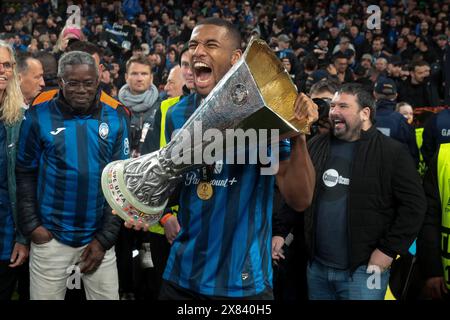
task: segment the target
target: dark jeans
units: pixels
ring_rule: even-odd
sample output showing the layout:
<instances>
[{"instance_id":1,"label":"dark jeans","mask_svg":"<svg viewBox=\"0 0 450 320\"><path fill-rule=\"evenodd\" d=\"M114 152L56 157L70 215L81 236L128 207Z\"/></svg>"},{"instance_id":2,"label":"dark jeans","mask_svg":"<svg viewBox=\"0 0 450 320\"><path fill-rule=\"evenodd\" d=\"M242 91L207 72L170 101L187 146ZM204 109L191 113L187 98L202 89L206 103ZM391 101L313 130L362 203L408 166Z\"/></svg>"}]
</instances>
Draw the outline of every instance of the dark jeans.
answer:
<instances>
[{"instance_id":1,"label":"dark jeans","mask_svg":"<svg viewBox=\"0 0 450 320\"><path fill-rule=\"evenodd\" d=\"M8 261L0 261L0 301L10 300L14 291L17 279L17 275L18 273L16 268L10 268L8 265L11 263Z\"/></svg>"},{"instance_id":2,"label":"dark jeans","mask_svg":"<svg viewBox=\"0 0 450 320\"><path fill-rule=\"evenodd\" d=\"M314 260L308 265L307 270L308 291L310 300L384 300L386 291L389 281L390 271L389 269L378 274L366 272L367 266L363 265L359 267L352 273L348 270L342 270L328 267Z\"/></svg>"},{"instance_id":3,"label":"dark jeans","mask_svg":"<svg viewBox=\"0 0 450 320\"><path fill-rule=\"evenodd\" d=\"M170 281L163 280L159 297L159 300L273 300L273 290L270 288L257 295L245 297L229 297L209 296L203 295L181 287L174 283Z\"/></svg>"}]
</instances>

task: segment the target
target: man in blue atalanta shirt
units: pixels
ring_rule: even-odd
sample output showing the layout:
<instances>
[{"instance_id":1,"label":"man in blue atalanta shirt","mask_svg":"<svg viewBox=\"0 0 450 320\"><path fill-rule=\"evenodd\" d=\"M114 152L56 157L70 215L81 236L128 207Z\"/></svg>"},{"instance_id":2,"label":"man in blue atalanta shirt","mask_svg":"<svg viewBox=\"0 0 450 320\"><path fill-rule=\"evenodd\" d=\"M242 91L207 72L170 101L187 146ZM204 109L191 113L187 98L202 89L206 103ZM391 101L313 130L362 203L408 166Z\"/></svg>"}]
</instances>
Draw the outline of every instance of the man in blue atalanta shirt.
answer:
<instances>
[{"instance_id":1,"label":"man in blue atalanta shirt","mask_svg":"<svg viewBox=\"0 0 450 320\"><path fill-rule=\"evenodd\" d=\"M98 70L91 55L77 50L66 54L60 59L58 72L60 91L57 97L30 108L26 113L21 129L16 166L19 215L20 225L23 233L31 237L30 270L30 299L64 299L68 279L73 271L77 277L81 272L88 299L118 299L118 284L116 259L113 247L120 229L120 221L113 215L103 196L100 181L103 168L111 161L125 159L129 157L128 124L127 115L117 101L98 90L99 81Z\"/></svg>"},{"instance_id":2,"label":"man in blue atalanta shirt","mask_svg":"<svg viewBox=\"0 0 450 320\"><path fill-rule=\"evenodd\" d=\"M201 180L202 170L188 172L181 186L179 201L179 217L181 229L172 246L164 275L164 279L160 294L160 299L222 299L226 298L253 299L272 299L271 228L272 199L275 177L260 175L261 166L255 165L233 165L216 163L212 172L213 192L205 194L198 193L198 185ZM166 129L166 137L170 139L172 132L180 128L200 104L201 99L207 96L226 73L241 56L239 32L229 22L219 19L211 18L203 21L194 28L189 44L189 49L192 54L192 66L194 73L196 93L184 98L167 112ZM314 171L307 151L304 135L291 139L290 152L288 145L282 145L280 166L277 176L277 182L287 202L300 211L305 209L311 201L315 178ZM298 117L308 117L311 122L317 120L317 106L303 94L298 96L295 107L298 111Z\"/></svg>"}]
</instances>

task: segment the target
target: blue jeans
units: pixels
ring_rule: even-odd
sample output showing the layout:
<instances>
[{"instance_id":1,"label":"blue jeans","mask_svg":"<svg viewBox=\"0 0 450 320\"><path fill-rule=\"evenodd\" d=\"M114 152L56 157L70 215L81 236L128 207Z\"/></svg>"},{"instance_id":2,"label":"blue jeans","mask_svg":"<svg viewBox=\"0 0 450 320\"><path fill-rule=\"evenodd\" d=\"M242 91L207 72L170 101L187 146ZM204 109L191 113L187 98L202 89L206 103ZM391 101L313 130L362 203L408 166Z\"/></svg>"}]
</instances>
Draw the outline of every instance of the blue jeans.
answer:
<instances>
[{"instance_id":1,"label":"blue jeans","mask_svg":"<svg viewBox=\"0 0 450 320\"><path fill-rule=\"evenodd\" d=\"M348 270L342 270L328 267L315 261L308 263L307 274L309 300L384 300L385 295L389 280L390 273L389 269L379 274L366 272L367 266L365 265L358 267L353 274Z\"/></svg>"}]
</instances>

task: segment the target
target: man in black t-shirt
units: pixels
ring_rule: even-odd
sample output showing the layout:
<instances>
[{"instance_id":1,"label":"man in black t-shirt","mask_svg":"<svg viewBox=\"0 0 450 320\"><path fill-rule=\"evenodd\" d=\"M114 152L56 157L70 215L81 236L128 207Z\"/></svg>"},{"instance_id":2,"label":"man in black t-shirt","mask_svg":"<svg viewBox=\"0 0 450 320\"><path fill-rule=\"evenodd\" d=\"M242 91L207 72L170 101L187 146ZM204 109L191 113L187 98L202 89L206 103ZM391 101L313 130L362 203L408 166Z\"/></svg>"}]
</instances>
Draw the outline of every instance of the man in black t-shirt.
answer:
<instances>
[{"instance_id":1,"label":"man in black t-shirt","mask_svg":"<svg viewBox=\"0 0 450 320\"><path fill-rule=\"evenodd\" d=\"M403 145L379 132L373 124L375 116L375 104L372 95L356 84L348 84L341 87L331 101L329 116L331 123L331 133L317 136L309 140L308 147L316 172L316 184L314 197L311 207L305 211L305 240L310 259L307 271L309 298L315 300L353 300L357 299L370 300L383 300L389 280L389 268L396 255L406 253L409 247L418 234L426 208L426 200L414 162L407 149Z\"/></svg>"}]
</instances>

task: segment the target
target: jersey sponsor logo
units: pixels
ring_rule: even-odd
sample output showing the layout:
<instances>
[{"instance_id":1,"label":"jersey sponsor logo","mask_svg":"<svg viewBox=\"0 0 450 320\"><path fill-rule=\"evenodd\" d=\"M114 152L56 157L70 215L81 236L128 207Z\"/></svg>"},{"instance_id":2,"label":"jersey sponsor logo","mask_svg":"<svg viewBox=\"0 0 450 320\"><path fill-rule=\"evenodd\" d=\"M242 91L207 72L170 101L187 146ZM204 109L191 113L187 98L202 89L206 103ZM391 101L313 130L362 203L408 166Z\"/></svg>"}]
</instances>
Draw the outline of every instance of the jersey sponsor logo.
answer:
<instances>
[{"instance_id":1,"label":"jersey sponsor logo","mask_svg":"<svg viewBox=\"0 0 450 320\"><path fill-rule=\"evenodd\" d=\"M249 277L249 273L242 273L241 276L243 281L247 280Z\"/></svg>"},{"instance_id":2,"label":"jersey sponsor logo","mask_svg":"<svg viewBox=\"0 0 450 320\"><path fill-rule=\"evenodd\" d=\"M124 141L124 155L129 155L130 148L129 147L129 142L128 138L125 138Z\"/></svg>"},{"instance_id":3,"label":"jersey sponsor logo","mask_svg":"<svg viewBox=\"0 0 450 320\"><path fill-rule=\"evenodd\" d=\"M60 127L58 128L54 131L50 131L50 134L54 135L54 136L59 134L61 132L65 130L67 128L63 127Z\"/></svg>"},{"instance_id":4,"label":"jersey sponsor logo","mask_svg":"<svg viewBox=\"0 0 450 320\"><path fill-rule=\"evenodd\" d=\"M343 177L339 174L337 170L333 169L327 169L329 170L325 171L322 177L323 183L328 187L334 187L338 184L347 185L349 185L351 179Z\"/></svg>"},{"instance_id":5,"label":"jersey sponsor logo","mask_svg":"<svg viewBox=\"0 0 450 320\"><path fill-rule=\"evenodd\" d=\"M102 139L106 139L108 137L109 131L109 127L107 123L101 123L99 127L99 135Z\"/></svg>"},{"instance_id":6,"label":"jersey sponsor logo","mask_svg":"<svg viewBox=\"0 0 450 320\"><path fill-rule=\"evenodd\" d=\"M235 184L239 182L238 181L235 176L231 178L221 179L212 179L209 183L213 186L222 187L226 188ZM199 177L197 176L195 172L190 172L186 174L184 182L185 186L189 186L194 185L192 186L198 185L201 181Z\"/></svg>"},{"instance_id":7,"label":"jersey sponsor logo","mask_svg":"<svg viewBox=\"0 0 450 320\"><path fill-rule=\"evenodd\" d=\"M441 134L443 137L450 137L450 128L448 129L442 129Z\"/></svg>"}]
</instances>

